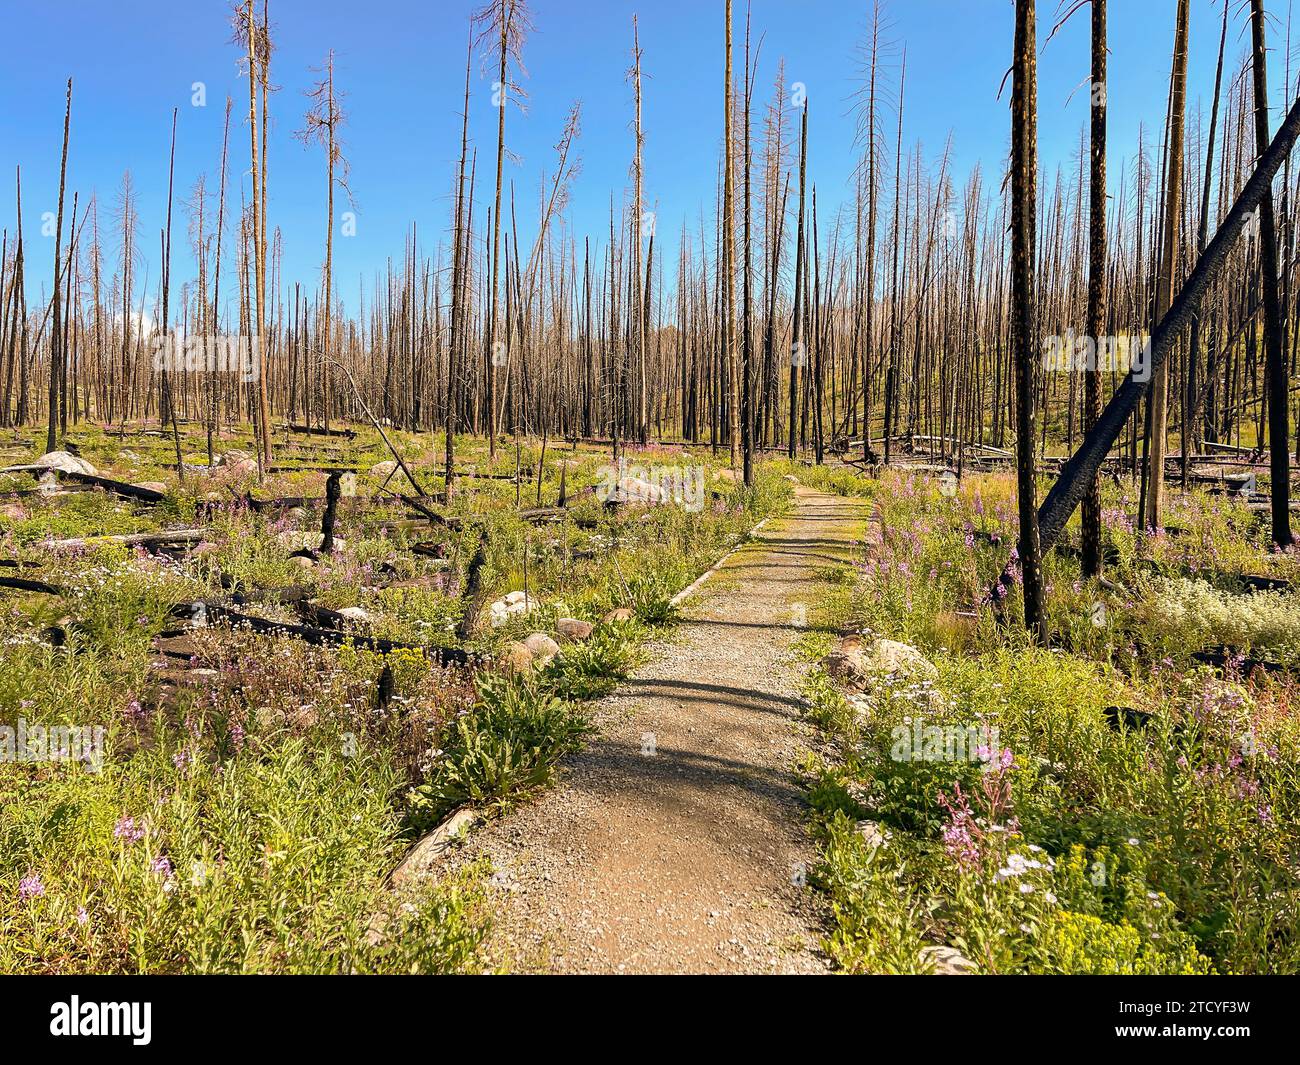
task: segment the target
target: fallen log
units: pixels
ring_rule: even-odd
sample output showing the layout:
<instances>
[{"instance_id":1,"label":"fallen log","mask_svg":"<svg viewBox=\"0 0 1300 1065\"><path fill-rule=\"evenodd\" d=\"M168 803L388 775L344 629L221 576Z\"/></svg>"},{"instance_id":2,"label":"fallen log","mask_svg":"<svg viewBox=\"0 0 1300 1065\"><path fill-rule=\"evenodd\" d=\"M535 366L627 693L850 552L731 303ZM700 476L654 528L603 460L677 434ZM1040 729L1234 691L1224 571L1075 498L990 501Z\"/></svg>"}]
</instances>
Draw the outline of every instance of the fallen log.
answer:
<instances>
[{"instance_id":1,"label":"fallen log","mask_svg":"<svg viewBox=\"0 0 1300 1065\"><path fill-rule=\"evenodd\" d=\"M314 645L337 646L346 643L382 654L387 654L399 650L418 650L441 666L478 667L487 663L485 656L456 648L440 647L397 641L340 630L334 630L274 621L234 610L220 603L203 600L195 603L178 604L172 611L172 617L193 618L200 603L208 620L228 622L232 627L244 626L259 634L293 637Z\"/></svg>"},{"instance_id":2,"label":"fallen log","mask_svg":"<svg viewBox=\"0 0 1300 1065\"><path fill-rule=\"evenodd\" d=\"M114 535L101 535L88 537L40 541L32 546L47 549L79 548L101 543L118 543L129 546L157 546L189 544L203 542L207 532L202 529L180 529L171 531Z\"/></svg>"},{"instance_id":3,"label":"fallen log","mask_svg":"<svg viewBox=\"0 0 1300 1065\"><path fill-rule=\"evenodd\" d=\"M346 428L331 428L315 427L291 423L287 427L287 431L310 435L320 435L334 437L342 437L348 439L353 439L358 435L354 429Z\"/></svg>"},{"instance_id":4,"label":"fallen log","mask_svg":"<svg viewBox=\"0 0 1300 1065\"><path fill-rule=\"evenodd\" d=\"M160 503L166 499L165 493L97 475L88 474L42 466L29 464L9 467L0 472L9 473L24 472L42 476L49 474L56 478L65 478L77 483L99 488L120 496L151 504Z\"/></svg>"},{"instance_id":5,"label":"fallen log","mask_svg":"<svg viewBox=\"0 0 1300 1065\"><path fill-rule=\"evenodd\" d=\"M41 594L62 595L64 590L59 587L42 581L0 575L0 588L4 588Z\"/></svg>"},{"instance_id":6,"label":"fallen log","mask_svg":"<svg viewBox=\"0 0 1300 1065\"><path fill-rule=\"evenodd\" d=\"M1224 647L1217 647L1191 653L1191 658L1196 661L1223 670L1227 668L1230 662L1244 676L1249 676L1258 669L1268 673L1294 673L1295 669L1280 663L1234 654L1232 648Z\"/></svg>"}]
</instances>

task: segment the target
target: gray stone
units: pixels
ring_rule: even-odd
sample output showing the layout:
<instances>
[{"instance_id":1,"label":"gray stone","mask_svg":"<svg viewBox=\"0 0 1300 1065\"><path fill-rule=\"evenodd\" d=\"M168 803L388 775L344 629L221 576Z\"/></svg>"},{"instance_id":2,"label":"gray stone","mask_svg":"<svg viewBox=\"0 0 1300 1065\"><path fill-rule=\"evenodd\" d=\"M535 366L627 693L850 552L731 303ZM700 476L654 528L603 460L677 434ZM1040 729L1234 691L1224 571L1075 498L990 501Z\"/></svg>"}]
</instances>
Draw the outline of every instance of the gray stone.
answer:
<instances>
[{"instance_id":1,"label":"gray stone","mask_svg":"<svg viewBox=\"0 0 1300 1065\"><path fill-rule=\"evenodd\" d=\"M533 664L539 668L546 665L558 654L560 649L558 643L547 634L540 632L533 632L523 641L523 645L533 654Z\"/></svg>"},{"instance_id":2,"label":"gray stone","mask_svg":"<svg viewBox=\"0 0 1300 1065\"><path fill-rule=\"evenodd\" d=\"M75 473L92 476L97 475L97 469L87 461L66 451L57 450L46 453L37 459L32 465L68 473Z\"/></svg>"},{"instance_id":3,"label":"gray stone","mask_svg":"<svg viewBox=\"0 0 1300 1065\"><path fill-rule=\"evenodd\" d=\"M978 973L978 967L954 948L947 946L932 946L921 949L919 956L922 962L931 965L934 975L973 975Z\"/></svg>"},{"instance_id":4,"label":"gray stone","mask_svg":"<svg viewBox=\"0 0 1300 1065\"><path fill-rule=\"evenodd\" d=\"M472 809L464 808L457 811L417 842L393 872L391 880L395 887L402 887L428 875L433 870L444 853L479 821L479 815Z\"/></svg>"},{"instance_id":5,"label":"gray stone","mask_svg":"<svg viewBox=\"0 0 1300 1065\"><path fill-rule=\"evenodd\" d=\"M578 642L589 639L594 630L594 625L589 622L572 618L559 618L556 622L556 632L561 636L571 641Z\"/></svg>"}]
</instances>

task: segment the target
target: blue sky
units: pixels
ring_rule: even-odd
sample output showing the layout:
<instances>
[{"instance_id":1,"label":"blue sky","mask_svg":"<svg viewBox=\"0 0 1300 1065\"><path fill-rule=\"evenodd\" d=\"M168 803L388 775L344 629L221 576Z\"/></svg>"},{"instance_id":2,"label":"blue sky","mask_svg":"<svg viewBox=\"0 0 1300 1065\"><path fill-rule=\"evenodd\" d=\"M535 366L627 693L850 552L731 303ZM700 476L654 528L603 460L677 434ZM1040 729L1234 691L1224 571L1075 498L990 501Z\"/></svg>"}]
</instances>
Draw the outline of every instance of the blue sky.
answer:
<instances>
[{"instance_id":1,"label":"blue sky","mask_svg":"<svg viewBox=\"0 0 1300 1065\"><path fill-rule=\"evenodd\" d=\"M109 225L123 170L130 169L139 196L140 236L152 285L158 277L158 237L164 218L171 108L179 107L176 181L179 199L205 170L215 192L225 97L232 96L231 181L248 180L247 85L239 76L225 0L73 0L21 3L5 3L8 47L0 78L0 222L13 232L13 167L21 164L32 298L49 289L53 241L39 238L41 214L56 204L64 82L75 79L68 190L99 194L102 226ZM324 195L323 152L294 140L305 108L304 92L331 47L349 115L345 139L357 209L357 236L335 240L337 285L349 309L392 255L400 262L405 232L416 222L424 252L445 234L458 147L468 14L478 5L457 0L273 0L274 82L269 223L284 230L286 277L314 285L323 253ZM624 76L630 62L632 14L638 13L645 74L646 196L658 214L661 239L675 251L679 223L710 216L722 127L722 0L532 0L536 31L526 46L528 112L507 111L507 144L520 159L505 175L516 184L520 228L529 240L535 224L540 179L553 168L555 143L572 102L582 101L581 174L573 189L569 217L574 231L599 241L607 233L610 193L621 199L630 181L632 89ZM908 47L905 139L937 157L951 132L958 188L978 160L989 188L1000 176L1008 140L1008 90L996 97L1010 58L1013 12L1011 0L887 0L888 40L895 45L881 76L895 83L901 45ZM754 36L764 35L756 95L765 104L781 57L790 82L804 82L810 103L810 164L825 219L850 195L854 153L850 98L859 81L857 46L865 36L870 0L754 0ZM1176 0L1110 0L1112 176L1134 149L1139 121L1157 131L1163 119ZM1086 7L1048 44L1056 0L1040 0L1040 164L1046 181L1062 163L1071 171L1087 105L1088 16ZM1218 38L1220 0L1192 0L1190 99L1208 109ZM490 81L475 62L470 134L479 149L479 203L492 195L496 113L490 102ZM1270 0L1275 128L1281 113L1286 2ZM1234 14L1227 47L1230 66L1250 41L1240 16ZM175 277L184 281L194 269L177 228ZM745 6L735 3L737 64L742 57ZM190 105L194 82L206 85L207 107ZM892 139L893 113L883 119Z\"/></svg>"}]
</instances>

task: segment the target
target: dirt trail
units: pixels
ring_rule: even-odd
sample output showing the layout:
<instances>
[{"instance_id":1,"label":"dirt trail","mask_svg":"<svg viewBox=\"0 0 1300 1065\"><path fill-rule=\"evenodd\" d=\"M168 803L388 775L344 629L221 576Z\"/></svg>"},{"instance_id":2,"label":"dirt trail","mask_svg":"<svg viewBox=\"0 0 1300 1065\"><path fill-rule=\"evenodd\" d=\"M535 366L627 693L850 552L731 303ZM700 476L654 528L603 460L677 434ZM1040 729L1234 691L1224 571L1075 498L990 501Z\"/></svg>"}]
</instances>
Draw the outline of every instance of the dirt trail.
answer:
<instances>
[{"instance_id":1,"label":"dirt trail","mask_svg":"<svg viewBox=\"0 0 1300 1065\"><path fill-rule=\"evenodd\" d=\"M790 649L804 623L801 607L812 617L823 571L853 559L867 513L864 503L798 488L797 508L787 517L770 522L681 605L683 621L636 675L594 708L598 732L587 750L567 762L559 786L471 838L464 856L491 858L498 901L491 953L513 969L567 973L803 973L824 971L816 900L797 880L811 858L799 788L790 771L808 728L800 719L797 691L802 669Z\"/></svg>"}]
</instances>

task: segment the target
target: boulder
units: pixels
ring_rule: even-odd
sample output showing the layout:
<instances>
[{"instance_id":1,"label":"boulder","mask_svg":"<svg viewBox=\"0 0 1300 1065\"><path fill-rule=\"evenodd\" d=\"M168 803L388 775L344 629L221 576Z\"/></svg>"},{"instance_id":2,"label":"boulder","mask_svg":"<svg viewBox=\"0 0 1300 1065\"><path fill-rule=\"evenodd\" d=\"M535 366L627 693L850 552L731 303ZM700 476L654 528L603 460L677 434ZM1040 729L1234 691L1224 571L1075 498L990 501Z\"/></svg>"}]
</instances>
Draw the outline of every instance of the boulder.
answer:
<instances>
[{"instance_id":1,"label":"boulder","mask_svg":"<svg viewBox=\"0 0 1300 1065\"><path fill-rule=\"evenodd\" d=\"M866 647L858 636L850 636L842 640L839 647L826 656L822 664L830 676L845 686L863 691L870 689L878 679L884 676L901 677L913 680L936 680L938 675L937 668L916 649L907 644L887 639L878 639Z\"/></svg>"},{"instance_id":2,"label":"boulder","mask_svg":"<svg viewBox=\"0 0 1300 1065\"><path fill-rule=\"evenodd\" d=\"M499 627L507 622L512 616L523 615L536 608L538 604L536 600L521 591L513 591L493 602L488 609L492 627Z\"/></svg>"},{"instance_id":3,"label":"boulder","mask_svg":"<svg viewBox=\"0 0 1300 1065\"><path fill-rule=\"evenodd\" d=\"M972 975L977 973L977 966L954 948L947 946L932 946L921 949L919 956L921 961L930 965L935 975Z\"/></svg>"},{"instance_id":4,"label":"boulder","mask_svg":"<svg viewBox=\"0 0 1300 1065\"><path fill-rule=\"evenodd\" d=\"M375 463L368 471L368 475L372 478L383 481L392 477L398 469L398 464L393 460L385 460Z\"/></svg>"},{"instance_id":5,"label":"boulder","mask_svg":"<svg viewBox=\"0 0 1300 1065\"><path fill-rule=\"evenodd\" d=\"M56 450L47 453L36 459L33 465L67 473L74 473L93 476L97 474L97 469L87 461L66 451Z\"/></svg>"},{"instance_id":6,"label":"boulder","mask_svg":"<svg viewBox=\"0 0 1300 1065\"><path fill-rule=\"evenodd\" d=\"M534 653L525 643L516 641L510 644L502 653L499 660L504 671L517 674L530 672L534 667Z\"/></svg>"},{"instance_id":7,"label":"boulder","mask_svg":"<svg viewBox=\"0 0 1300 1065\"><path fill-rule=\"evenodd\" d=\"M630 608L624 607L620 607L611 610L603 616L601 623L604 625L613 625L627 623L635 619L635 612Z\"/></svg>"},{"instance_id":8,"label":"boulder","mask_svg":"<svg viewBox=\"0 0 1300 1065\"><path fill-rule=\"evenodd\" d=\"M393 872L391 878L394 887L401 887L414 882L428 875L433 870L444 853L479 821L479 815L471 809L460 809L416 843Z\"/></svg>"},{"instance_id":9,"label":"boulder","mask_svg":"<svg viewBox=\"0 0 1300 1065\"><path fill-rule=\"evenodd\" d=\"M336 612L353 623L369 626L373 624L374 618L372 614L363 608L356 606L350 606L341 608Z\"/></svg>"},{"instance_id":10,"label":"boulder","mask_svg":"<svg viewBox=\"0 0 1300 1065\"><path fill-rule=\"evenodd\" d=\"M304 555L297 555L292 557L291 562L306 570L314 569L315 563L313 559Z\"/></svg>"},{"instance_id":11,"label":"boulder","mask_svg":"<svg viewBox=\"0 0 1300 1065\"><path fill-rule=\"evenodd\" d=\"M642 479L631 477L625 477L619 480L615 489L609 498L614 502L626 504L659 504L671 501L671 495L662 487Z\"/></svg>"},{"instance_id":12,"label":"boulder","mask_svg":"<svg viewBox=\"0 0 1300 1065\"><path fill-rule=\"evenodd\" d=\"M216 457L215 462L216 467L228 467L235 466L252 461L255 465L255 457L248 452L237 449L231 449Z\"/></svg>"},{"instance_id":13,"label":"boulder","mask_svg":"<svg viewBox=\"0 0 1300 1065\"><path fill-rule=\"evenodd\" d=\"M134 486L144 489L161 493L166 493L168 490L168 484L158 481L145 481L137 482Z\"/></svg>"},{"instance_id":14,"label":"boulder","mask_svg":"<svg viewBox=\"0 0 1300 1065\"><path fill-rule=\"evenodd\" d=\"M589 639L594 630L594 625L589 622L572 618L559 618L556 622L556 630L557 634L571 641L580 642Z\"/></svg>"},{"instance_id":15,"label":"boulder","mask_svg":"<svg viewBox=\"0 0 1300 1065\"><path fill-rule=\"evenodd\" d=\"M547 634L540 632L533 632L523 642L523 646L529 650L533 656L533 665L539 668L545 666L558 654L560 649L558 643Z\"/></svg>"}]
</instances>

